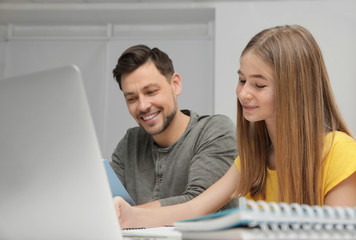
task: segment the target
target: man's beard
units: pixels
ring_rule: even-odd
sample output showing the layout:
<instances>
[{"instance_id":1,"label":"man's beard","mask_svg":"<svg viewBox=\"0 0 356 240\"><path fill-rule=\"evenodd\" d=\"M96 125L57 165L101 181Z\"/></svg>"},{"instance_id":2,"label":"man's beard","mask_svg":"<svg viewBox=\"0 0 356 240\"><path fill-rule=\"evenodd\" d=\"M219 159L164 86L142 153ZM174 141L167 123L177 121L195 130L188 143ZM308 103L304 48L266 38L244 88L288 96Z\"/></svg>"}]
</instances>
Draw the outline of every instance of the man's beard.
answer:
<instances>
[{"instance_id":1,"label":"man's beard","mask_svg":"<svg viewBox=\"0 0 356 240\"><path fill-rule=\"evenodd\" d=\"M174 109L170 115L164 117L163 126L161 128L154 132L150 131L152 132L146 130L146 129L141 126L146 132L147 133L154 136L155 135L161 134L161 133L167 129L173 120L175 116L177 113L177 108L178 110L176 103Z\"/></svg>"}]
</instances>

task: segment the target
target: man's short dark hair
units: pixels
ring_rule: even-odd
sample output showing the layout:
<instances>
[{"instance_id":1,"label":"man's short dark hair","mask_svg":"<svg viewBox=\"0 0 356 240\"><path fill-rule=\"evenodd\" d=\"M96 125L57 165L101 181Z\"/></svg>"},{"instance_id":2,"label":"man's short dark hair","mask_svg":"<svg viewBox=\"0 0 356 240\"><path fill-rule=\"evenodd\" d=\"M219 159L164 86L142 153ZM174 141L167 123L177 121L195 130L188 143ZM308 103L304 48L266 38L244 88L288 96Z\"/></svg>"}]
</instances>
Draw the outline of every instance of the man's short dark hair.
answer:
<instances>
[{"instance_id":1,"label":"man's short dark hair","mask_svg":"<svg viewBox=\"0 0 356 240\"><path fill-rule=\"evenodd\" d=\"M165 76L169 82L174 72L174 69L172 61L166 53L157 48L150 48L145 45L135 45L125 50L119 58L116 66L113 70L113 76L118 83L121 90L122 90L121 79L122 75L128 73L132 72L147 62L152 61L161 74Z\"/></svg>"}]
</instances>

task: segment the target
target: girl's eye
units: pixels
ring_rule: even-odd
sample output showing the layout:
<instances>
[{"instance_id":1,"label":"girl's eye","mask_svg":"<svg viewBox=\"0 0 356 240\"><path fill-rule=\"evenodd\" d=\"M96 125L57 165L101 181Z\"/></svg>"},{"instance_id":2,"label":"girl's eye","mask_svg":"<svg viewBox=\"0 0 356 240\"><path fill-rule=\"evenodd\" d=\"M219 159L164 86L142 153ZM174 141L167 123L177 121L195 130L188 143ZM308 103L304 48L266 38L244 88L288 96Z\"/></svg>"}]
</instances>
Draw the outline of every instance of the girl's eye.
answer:
<instances>
[{"instance_id":1,"label":"girl's eye","mask_svg":"<svg viewBox=\"0 0 356 240\"><path fill-rule=\"evenodd\" d=\"M245 79L241 79L240 77L239 82L243 84L247 81Z\"/></svg>"},{"instance_id":2,"label":"girl's eye","mask_svg":"<svg viewBox=\"0 0 356 240\"><path fill-rule=\"evenodd\" d=\"M256 84L257 89L258 88L263 88L267 86L263 85Z\"/></svg>"}]
</instances>

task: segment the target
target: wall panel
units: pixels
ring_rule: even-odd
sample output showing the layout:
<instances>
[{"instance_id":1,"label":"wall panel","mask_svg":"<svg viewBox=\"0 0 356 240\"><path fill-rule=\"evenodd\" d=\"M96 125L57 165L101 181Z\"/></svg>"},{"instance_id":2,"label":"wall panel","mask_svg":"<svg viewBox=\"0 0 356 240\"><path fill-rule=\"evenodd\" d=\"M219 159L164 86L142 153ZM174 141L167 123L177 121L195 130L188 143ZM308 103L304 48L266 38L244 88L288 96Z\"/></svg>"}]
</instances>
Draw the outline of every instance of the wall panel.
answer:
<instances>
[{"instance_id":1,"label":"wall panel","mask_svg":"<svg viewBox=\"0 0 356 240\"><path fill-rule=\"evenodd\" d=\"M152 34L152 26L136 28L127 36L119 35L120 31L110 35L111 24L103 27L97 26L51 26L9 26L9 35L6 41L0 42L0 51L3 63L3 70L0 78L15 76L71 64L77 65L81 70L94 122L104 158L110 158L113 150L128 128L137 125L128 113L122 94L112 76L112 71L116 63L117 59L126 48L135 44L145 44L151 47L158 47L169 54L173 61L176 70L181 76L183 80L183 92L178 100L179 107L192 109L201 114L213 114L213 39L210 35L208 22L204 27L198 25L199 33L189 34L192 29L189 25L181 25L180 32L175 32L166 26L163 31L158 28ZM186 36L182 35L186 27ZM197 25L193 25L193 29L197 29Z\"/></svg>"},{"instance_id":2,"label":"wall panel","mask_svg":"<svg viewBox=\"0 0 356 240\"><path fill-rule=\"evenodd\" d=\"M239 59L241 52L251 37L263 29L278 25L293 24L299 24L309 29L319 44L324 56L337 102L347 122L355 135L356 133L356 111L353 110L356 99L354 92L356 88L356 12L356 1L350 0L339 1L335 0L326 1L318 0L312 1L302 0L304 1L296 0L292 1L245 1L216 4L215 41L215 111L219 113L224 113L236 121L236 95L234 90L237 84L237 71L239 67Z\"/></svg>"}]
</instances>

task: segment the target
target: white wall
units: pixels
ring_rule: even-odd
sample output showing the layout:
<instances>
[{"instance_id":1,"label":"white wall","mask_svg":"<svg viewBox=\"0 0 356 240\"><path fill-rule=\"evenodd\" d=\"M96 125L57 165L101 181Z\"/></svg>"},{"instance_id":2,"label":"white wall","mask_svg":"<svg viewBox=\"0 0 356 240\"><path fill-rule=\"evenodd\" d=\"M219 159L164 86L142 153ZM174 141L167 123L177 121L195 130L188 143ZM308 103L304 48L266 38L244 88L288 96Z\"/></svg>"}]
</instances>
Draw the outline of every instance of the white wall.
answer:
<instances>
[{"instance_id":1,"label":"white wall","mask_svg":"<svg viewBox=\"0 0 356 240\"><path fill-rule=\"evenodd\" d=\"M12 5L0 5L0 78L7 77L72 63L77 64L82 71L91 109L104 157L109 158L115 146L128 127L136 125L128 113L120 91L112 78L111 73L117 58L125 48L137 43L142 43L161 48L172 57L177 72L181 74L183 79L183 94L179 98L180 107L193 109L203 114L216 113L227 114L231 119L236 120L236 99L235 90L237 82L237 72L239 65L239 55L249 39L255 34L265 28L285 24L299 24L309 29L319 43L324 54L337 101L346 120L355 135L356 133L356 112L353 106L356 102L356 76L356 0L341 0L279 1L267 0L263 1L213 1L189 3L154 3L150 4L100 5L91 4L90 8L80 5L66 5L59 11L37 5L31 8L11 7ZM47 12L53 17L50 21L46 21ZM53 27L56 23L61 25Z\"/></svg>"},{"instance_id":2,"label":"white wall","mask_svg":"<svg viewBox=\"0 0 356 240\"><path fill-rule=\"evenodd\" d=\"M226 114L236 120L236 98L235 91L237 80L237 71L239 67L239 55L251 37L263 29L278 25L293 24L299 24L309 29L319 44L324 56L337 102L352 132L356 135L356 113L355 109L356 97L355 91L356 87L356 1L352 0L308 1L251 1L216 4L215 33L215 112Z\"/></svg>"},{"instance_id":3,"label":"white wall","mask_svg":"<svg viewBox=\"0 0 356 240\"><path fill-rule=\"evenodd\" d=\"M75 64L80 68L83 78L86 91L94 122L100 143L104 142L104 133L102 129L104 124L105 114L104 104L105 106L106 76L107 63L106 56L106 43L101 41L93 41L83 40L79 41L71 40L47 40L41 39L39 40L19 40L6 42L6 64L4 69L5 75L4 77L8 77L62 66L70 64Z\"/></svg>"},{"instance_id":4,"label":"white wall","mask_svg":"<svg viewBox=\"0 0 356 240\"><path fill-rule=\"evenodd\" d=\"M5 36L0 43L0 79L71 64L77 65L81 70L88 99L102 152L104 158L109 159L118 142L126 132L127 128L136 126L136 123L129 114L121 91L112 76L112 71L116 64L118 58L125 49L136 44L145 44L151 47L158 47L169 54L174 63L175 71L181 75L183 87L183 92L178 98L178 104L181 109L192 109L201 114L213 114L213 37L212 24L209 19L205 23L197 24L178 24L173 26L181 28L172 32L172 25L149 24L144 26L139 24L127 25L115 25L109 24L101 26L75 26L71 25L65 26L47 26L34 24L26 25L9 25ZM200 91L197 97L197 90L204 85L204 91Z\"/></svg>"}]
</instances>

